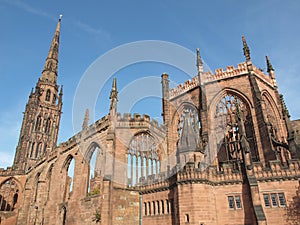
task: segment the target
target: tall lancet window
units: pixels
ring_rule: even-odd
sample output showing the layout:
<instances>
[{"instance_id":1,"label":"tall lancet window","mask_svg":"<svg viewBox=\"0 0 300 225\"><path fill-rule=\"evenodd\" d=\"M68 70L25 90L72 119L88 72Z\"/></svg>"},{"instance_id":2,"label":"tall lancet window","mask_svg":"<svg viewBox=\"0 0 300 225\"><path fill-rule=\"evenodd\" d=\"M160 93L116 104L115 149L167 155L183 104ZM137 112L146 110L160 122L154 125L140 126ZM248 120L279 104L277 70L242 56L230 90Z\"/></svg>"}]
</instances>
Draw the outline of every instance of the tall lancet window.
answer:
<instances>
[{"instance_id":1,"label":"tall lancet window","mask_svg":"<svg viewBox=\"0 0 300 225\"><path fill-rule=\"evenodd\" d=\"M160 173L160 157L159 157L154 138L147 133L141 133L133 137L129 146L127 162L128 160L128 172L127 170L128 183L130 186L134 186L146 179L151 175L155 176Z\"/></svg>"},{"instance_id":2,"label":"tall lancet window","mask_svg":"<svg viewBox=\"0 0 300 225\"><path fill-rule=\"evenodd\" d=\"M225 93L219 102L216 106L215 116L214 119L215 125L215 129L223 132L222 136L223 136L222 140L218 143L218 160L221 165L225 163L231 163L235 164L242 159L242 155L240 141L241 135L239 131L237 117L237 104L239 107L243 118L247 141L248 141L250 147L251 155L253 161L258 161L258 155L255 143L254 134L251 115L250 110L247 104L238 97L230 93Z\"/></svg>"},{"instance_id":3,"label":"tall lancet window","mask_svg":"<svg viewBox=\"0 0 300 225\"><path fill-rule=\"evenodd\" d=\"M198 118L198 113L195 107L186 106L182 111L182 112L179 118L177 132L178 130L178 149L184 151L188 151L188 150L192 151L199 150L199 134L201 127L201 125Z\"/></svg>"},{"instance_id":4,"label":"tall lancet window","mask_svg":"<svg viewBox=\"0 0 300 225\"><path fill-rule=\"evenodd\" d=\"M38 131L42 130L41 129L42 117L39 115L36 120L35 130Z\"/></svg>"},{"instance_id":5,"label":"tall lancet window","mask_svg":"<svg viewBox=\"0 0 300 225\"><path fill-rule=\"evenodd\" d=\"M46 101L50 101L51 93L52 92L48 89L46 93L46 98L45 99Z\"/></svg>"}]
</instances>

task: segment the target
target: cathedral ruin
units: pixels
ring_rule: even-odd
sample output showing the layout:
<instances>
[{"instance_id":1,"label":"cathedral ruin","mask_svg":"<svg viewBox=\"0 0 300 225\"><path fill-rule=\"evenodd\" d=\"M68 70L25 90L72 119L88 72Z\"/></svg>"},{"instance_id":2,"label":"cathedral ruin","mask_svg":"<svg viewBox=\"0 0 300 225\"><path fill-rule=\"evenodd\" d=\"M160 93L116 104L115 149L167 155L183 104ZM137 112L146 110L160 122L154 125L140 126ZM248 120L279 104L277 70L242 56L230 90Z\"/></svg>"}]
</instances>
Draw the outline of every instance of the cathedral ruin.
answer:
<instances>
[{"instance_id":1,"label":"cathedral ruin","mask_svg":"<svg viewBox=\"0 0 300 225\"><path fill-rule=\"evenodd\" d=\"M26 106L19 138L12 167L0 170L0 225L80 225L91 224L114 225L170 225L189 224L193 225L254 224L287 224L287 208L299 192L300 166L300 120L292 121L282 95L279 93L274 70L270 60L266 56L267 74L253 65L246 39L242 38L245 61L234 67L229 65L225 70L217 69L215 73L204 71L199 49L195 60L198 72L193 78L174 88L169 88L169 75L164 72L161 76L163 125L145 115L126 113L122 115L117 112L118 95L117 80L113 80L110 96L109 114L89 125L89 114L87 110L82 126L82 130L61 144L57 142L63 103L63 88L57 84L60 29L61 20L59 19L43 71L30 95ZM73 176L69 175L72 168Z\"/></svg>"}]
</instances>

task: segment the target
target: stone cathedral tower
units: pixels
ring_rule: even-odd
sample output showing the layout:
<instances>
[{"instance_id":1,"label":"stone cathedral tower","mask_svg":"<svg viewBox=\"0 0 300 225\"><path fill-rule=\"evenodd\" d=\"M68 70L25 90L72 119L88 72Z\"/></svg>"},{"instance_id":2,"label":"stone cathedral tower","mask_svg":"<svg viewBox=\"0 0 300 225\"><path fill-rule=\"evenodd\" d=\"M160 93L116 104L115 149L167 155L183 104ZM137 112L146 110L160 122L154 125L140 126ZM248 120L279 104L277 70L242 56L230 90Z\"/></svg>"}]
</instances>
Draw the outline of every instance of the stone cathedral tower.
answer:
<instances>
[{"instance_id":1,"label":"stone cathedral tower","mask_svg":"<svg viewBox=\"0 0 300 225\"><path fill-rule=\"evenodd\" d=\"M59 93L59 86L57 85L58 67L58 57L60 29L61 19L59 19L53 39L50 48L41 77L39 78L35 88L31 93L25 109L21 131L14 161L13 168L19 170L27 170L40 158L56 146L62 107L62 86Z\"/></svg>"}]
</instances>

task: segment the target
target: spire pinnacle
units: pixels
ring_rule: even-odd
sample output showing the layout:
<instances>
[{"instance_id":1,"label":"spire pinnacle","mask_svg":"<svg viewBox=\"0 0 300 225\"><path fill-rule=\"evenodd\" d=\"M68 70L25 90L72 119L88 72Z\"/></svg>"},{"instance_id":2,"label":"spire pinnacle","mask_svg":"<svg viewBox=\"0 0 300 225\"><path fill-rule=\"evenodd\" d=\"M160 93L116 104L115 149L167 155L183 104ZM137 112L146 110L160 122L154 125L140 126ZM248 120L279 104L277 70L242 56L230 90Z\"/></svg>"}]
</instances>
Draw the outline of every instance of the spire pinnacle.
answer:
<instances>
[{"instance_id":1,"label":"spire pinnacle","mask_svg":"<svg viewBox=\"0 0 300 225\"><path fill-rule=\"evenodd\" d=\"M273 67L268 57L269 56L266 56L267 70L268 73L270 73L270 71L274 71Z\"/></svg>"},{"instance_id":2,"label":"spire pinnacle","mask_svg":"<svg viewBox=\"0 0 300 225\"><path fill-rule=\"evenodd\" d=\"M113 79L112 87L110 95L110 112L111 116L114 116L116 113L117 108L118 94L117 87L116 78Z\"/></svg>"},{"instance_id":3,"label":"spire pinnacle","mask_svg":"<svg viewBox=\"0 0 300 225\"><path fill-rule=\"evenodd\" d=\"M86 129L88 127L89 119L89 109L87 108L85 112L84 120L82 126L82 130Z\"/></svg>"},{"instance_id":4,"label":"spire pinnacle","mask_svg":"<svg viewBox=\"0 0 300 225\"><path fill-rule=\"evenodd\" d=\"M60 27L62 15L60 15L57 25L55 33L53 38L51 44L46 61L44 67L44 69L42 73L41 80L44 81L50 82L56 84L57 77L58 71L58 57L59 47Z\"/></svg>"},{"instance_id":5,"label":"spire pinnacle","mask_svg":"<svg viewBox=\"0 0 300 225\"><path fill-rule=\"evenodd\" d=\"M272 80L274 87L277 87L277 82L275 76L274 70L272 65L268 57L269 56L266 56L267 70L267 71L269 75Z\"/></svg>"},{"instance_id":6,"label":"spire pinnacle","mask_svg":"<svg viewBox=\"0 0 300 225\"><path fill-rule=\"evenodd\" d=\"M201 58L200 51L200 49L198 48L196 49L197 55L197 61L196 65L198 70L198 73L203 72L203 62Z\"/></svg>"},{"instance_id":7,"label":"spire pinnacle","mask_svg":"<svg viewBox=\"0 0 300 225\"><path fill-rule=\"evenodd\" d=\"M246 59L246 61L251 61L250 52L250 50L248 46L245 38L243 34L242 38L243 46L244 55Z\"/></svg>"},{"instance_id":8,"label":"spire pinnacle","mask_svg":"<svg viewBox=\"0 0 300 225\"><path fill-rule=\"evenodd\" d=\"M63 86L62 84L60 89L59 96L59 104L62 104L63 88Z\"/></svg>"},{"instance_id":9,"label":"spire pinnacle","mask_svg":"<svg viewBox=\"0 0 300 225\"><path fill-rule=\"evenodd\" d=\"M117 89L116 78L114 78L113 81L112 87L110 95L110 98L111 100L116 98L117 100L117 93L118 95Z\"/></svg>"}]
</instances>

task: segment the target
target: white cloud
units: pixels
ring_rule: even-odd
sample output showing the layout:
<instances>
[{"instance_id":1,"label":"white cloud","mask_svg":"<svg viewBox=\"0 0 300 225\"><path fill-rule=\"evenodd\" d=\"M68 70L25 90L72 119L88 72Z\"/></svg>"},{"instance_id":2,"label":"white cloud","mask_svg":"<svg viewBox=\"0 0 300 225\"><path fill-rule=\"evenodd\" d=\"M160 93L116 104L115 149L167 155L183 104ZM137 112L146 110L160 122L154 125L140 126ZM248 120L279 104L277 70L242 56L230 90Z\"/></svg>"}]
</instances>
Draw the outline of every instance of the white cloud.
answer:
<instances>
[{"instance_id":1,"label":"white cloud","mask_svg":"<svg viewBox=\"0 0 300 225\"><path fill-rule=\"evenodd\" d=\"M44 17L45 17L52 20L57 21L57 17L54 16L40 9L33 7L32 6L21 1L15 0L14 1L10 0L3 0L3 2L4 2L11 5L15 6L21 9L30 13Z\"/></svg>"},{"instance_id":2,"label":"white cloud","mask_svg":"<svg viewBox=\"0 0 300 225\"><path fill-rule=\"evenodd\" d=\"M12 166L14 154L10 153L9 153L6 151L0 151L0 168L6 168L8 166Z\"/></svg>"},{"instance_id":3,"label":"white cloud","mask_svg":"<svg viewBox=\"0 0 300 225\"><path fill-rule=\"evenodd\" d=\"M101 28L95 28L91 26L80 21L76 21L73 23L77 26L82 30L93 35L96 35L100 37L100 36L108 40L110 40L111 36L107 31Z\"/></svg>"}]
</instances>

